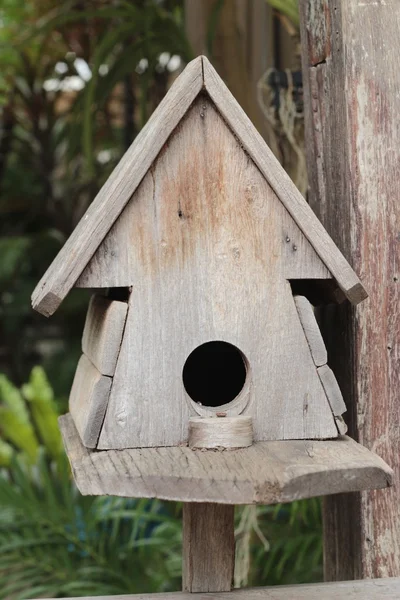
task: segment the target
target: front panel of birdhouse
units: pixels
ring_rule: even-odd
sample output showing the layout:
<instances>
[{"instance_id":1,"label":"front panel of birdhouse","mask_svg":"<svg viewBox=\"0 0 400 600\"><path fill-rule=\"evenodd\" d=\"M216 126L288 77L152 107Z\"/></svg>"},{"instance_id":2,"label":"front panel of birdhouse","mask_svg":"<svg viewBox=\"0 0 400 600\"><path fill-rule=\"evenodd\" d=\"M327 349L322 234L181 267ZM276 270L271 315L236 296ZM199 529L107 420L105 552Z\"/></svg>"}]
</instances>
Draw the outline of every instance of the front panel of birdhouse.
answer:
<instances>
[{"instance_id":1,"label":"front panel of birdhouse","mask_svg":"<svg viewBox=\"0 0 400 600\"><path fill-rule=\"evenodd\" d=\"M104 349L116 343L115 364L92 375L87 398L102 384L103 404L94 417L102 424L97 446L101 449L179 445L187 442L190 415L252 415L255 440L326 438L338 436L335 421L298 315L290 281L301 279L330 279L331 275L312 247L206 95L200 95L173 133L79 279L78 287L110 288L112 298L119 288L126 288L126 302L114 301L121 305L119 324L108 327L97 344Z\"/></svg>"}]
</instances>

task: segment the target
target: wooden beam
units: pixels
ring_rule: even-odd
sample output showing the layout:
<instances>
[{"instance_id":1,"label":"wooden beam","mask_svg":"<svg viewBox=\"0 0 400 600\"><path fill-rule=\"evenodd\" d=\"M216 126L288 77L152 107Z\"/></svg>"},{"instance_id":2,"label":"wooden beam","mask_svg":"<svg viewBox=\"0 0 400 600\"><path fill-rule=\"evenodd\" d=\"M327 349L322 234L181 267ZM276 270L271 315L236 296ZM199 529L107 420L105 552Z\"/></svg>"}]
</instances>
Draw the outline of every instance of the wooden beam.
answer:
<instances>
[{"instance_id":1,"label":"wooden beam","mask_svg":"<svg viewBox=\"0 0 400 600\"><path fill-rule=\"evenodd\" d=\"M93 451L84 447L70 414L59 419L64 442L77 486L83 495L112 495L128 497L157 497L162 499L189 502L214 502L224 504L272 504L327 494L390 486L392 476L390 468L377 456L347 437L324 441L289 440L268 442L256 442L252 446L235 450L193 450L186 446Z\"/></svg>"},{"instance_id":2,"label":"wooden beam","mask_svg":"<svg viewBox=\"0 0 400 600\"><path fill-rule=\"evenodd\" d=\"M234 506L230 505L207 503L183 503L183 590L189 592L222 592L231 590L234 571L235 548L234 531Z\"/></svg>"},{"instance_id":3,"label":"wooden beam","mask_svg":"<svg viewBox=\"0 0 400 600\"><path fill-rule=\"evenodd\" d=\"M400 577L391 579L383 579L359 581L351 581L336 583L324 583L239 589L228 592L201 594L197 596L198 600L322 600L337 600L343 598L347 600L393 600L400 597ZM167 593L163 592L159 594L153 593L149 594L84 597L79 600L195 600L196 596L189 592L175 592ZM66 598L63 600L76 600L76 598Z\"/></svg>"},{"instance_id":4,"label":"wooden beam","mask_svg":"<svg viewBox=\"0 0 400 600\"><path fill-rule=\"evenodd\" d=\"M305 0L299 3L301 17L307 146L311 206L356 271L362 275L371 298L354 311L340 306L328 330L330 341L328 349L330 361L347 400L351 434L362 443L377 452L394 468L397 485L390 491L330 497L325 501L325 577L329 580L398 576L400 571L400 423L398 384L400 377L399 349L400 345L400 205L398 201L400 74L398 56L398 41L400 33L400 4L398 0L372 1Z\"/></svg>"},{"instance_id":5,"label":"wooden beam","mask_svg":"<svg viewBox=\"0 0 400 600\"><path fill-rule=\"evenodd\" d=\"M102 375L113 376L115 372L116 365L121 345L128 307L127 303L109 299L101 295L95 294L91 298L86 319L82 340L82 350L95 366Z\"/></svg>"},{"instance_id":6,"label":"wooden beam","mask_svg":"<svg viewBox=\"0 0 400 600\"><path fill-rule=\"evenodd\" d=\"M328 365L323 365L317 369L317 371L321 381L333 413L336 417L341 415L347 410L342 394L335 376L333 372Z\"/></svg>"},{"instance_id":7,"label":"wooden beam","mask_svg":"<svg viewBox=\"0 0 400 600\"><path fill-rule=\"evenodd\" d=\"M113 378L102 375L88 358L83 354L80 359L78 364L69 398L69 408L81 441L88 448L95 448L98 440L109 398Z\"/></svg>"},{"instance_id":8,"label":"wooden beam","mask_svg":"<svg viewBox=\"0 0 400 600\"><path fill-rule=\"evenodd\" d=\"M324 341L314 313L314 308L305 296L295 296L294 299L296 307L311 353L315 365L318 367L325 365L328 360L326 348Z\"/></svg>"}]
</instances>

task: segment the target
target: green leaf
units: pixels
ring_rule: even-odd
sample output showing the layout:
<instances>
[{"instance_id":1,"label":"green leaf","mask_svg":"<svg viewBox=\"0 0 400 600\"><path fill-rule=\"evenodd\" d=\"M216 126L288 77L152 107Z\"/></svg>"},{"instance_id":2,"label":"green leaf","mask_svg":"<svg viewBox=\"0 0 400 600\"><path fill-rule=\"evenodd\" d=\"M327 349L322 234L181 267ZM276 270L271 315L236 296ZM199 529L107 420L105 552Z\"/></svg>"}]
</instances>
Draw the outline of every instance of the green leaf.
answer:
<instances>
[{"instance_id":1,"label":"green leaf","mask_svg":"<svg viewBox=\"0 0 400 600\"><path fill-rule=\"evenodd\" d=\"M52 389L48 381L44 370L40 367L36 367L32 370L29 382L22 387L22 392L24 396L30 404L34 423L38 430L40 438L51 456L55 459L58 459L63 450L61 437L58 426L58 416Z\"/></svg>"},{"instance_id":2,"label":"green leaf","mask_svg":"<svg viewBox=\"0 0 400 600\"><path fill-rule=\"evenodd\" d=\"M25 453L32 464L36 461L39 447L38 442L31 424L22 422L18 414L11 409L0 405L0 416L1 430L4 438L13 443L17 448Z\"/></svg>"},{"instance_id":3,"label":"green leaf","mask_svg":"<svg viewBox=\"0 0 400 600\"><path fill-rule=\"evenodd\" d=\"M8 407L18 418L21 423L28 424L29 422L29 413L22 395L18 389L13 385L5 375L0 374L0 401Z\"/></svg>"},{"instance_id":4,"label":"green leaf","mask_svg":"<svg viewBox=\"0 0 400 600\"><path fill-rule=\"evenodd\" d=\"M13 448L9 444L4 441L0 439L0 467L6 467L10 466L11 460L14 454L14 452Z\"/></svg>"}]
</instances>

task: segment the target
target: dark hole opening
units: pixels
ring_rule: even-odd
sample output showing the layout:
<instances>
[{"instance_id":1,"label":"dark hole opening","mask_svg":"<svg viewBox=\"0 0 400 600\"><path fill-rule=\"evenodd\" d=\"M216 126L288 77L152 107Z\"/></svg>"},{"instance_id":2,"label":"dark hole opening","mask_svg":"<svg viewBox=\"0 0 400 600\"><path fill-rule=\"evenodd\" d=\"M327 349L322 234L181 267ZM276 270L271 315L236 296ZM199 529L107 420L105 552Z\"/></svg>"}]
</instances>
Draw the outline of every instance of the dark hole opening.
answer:
<instances>
[{"instance_id":1,"label":"dark hole opening","mask_svg":"<svg viewBox=\"0 0 400 600\"><path fill-rule=\"evenodd\" d=\"M129 300L130 292L130 288L128 287L112 287L114 288L109 288L107 295L111 300L116 300L124 302L128 302Z\"/></svg>"},{"instance_id":2,"label":"dark hole opening","mask_svg":"<svg viewBox=\"0 0 400 600\"><path fill-rule=\"evenodd\" d=\"M230 402L239 394L245 384L246 376L246 366L243 354L234 346L228 343L220 341L212 341L204 344L195 349L186 360L183 370L183 381L186 391L194 401L205 406L217 407Z\"/></svg>"}]
</instances>

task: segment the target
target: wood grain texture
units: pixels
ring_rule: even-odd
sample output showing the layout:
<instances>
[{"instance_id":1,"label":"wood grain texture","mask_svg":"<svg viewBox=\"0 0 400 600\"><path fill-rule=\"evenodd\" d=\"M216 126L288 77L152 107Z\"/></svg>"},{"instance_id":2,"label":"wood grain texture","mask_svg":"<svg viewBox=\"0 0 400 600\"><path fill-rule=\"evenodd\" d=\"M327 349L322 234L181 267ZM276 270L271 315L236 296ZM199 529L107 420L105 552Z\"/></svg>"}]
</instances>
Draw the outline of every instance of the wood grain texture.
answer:
<instances>
[{"instance_id":1,"label":"wood grain texture","mask_svg":"<svg viewBox=\"0 0 400 600\"><path fill-rule=\"evenodd\" d=\"M328 348L330 360L348 405L347 419L351 435L378 453L394 468L396 484L388 493L375 492L359 496L333 497L327 500L324 520L325 538L325 578L330 579L400 576L400 420L398 384L400 377L400 266L399 259L400 205L398 201L398 176L400 160L400 128L399 113L400 79L397 42L400 32L400 4L397 0L371 1L306 0L299 3L302 26L304 89L311 205L339 247L364 279L371 298L354 312L344 307L336 311L326 332L331 340Z\"/></svg>"},{"instance_id":2,"label":"wood grain texture","mask_svg":"<svg viewBox=\"0 0 400 600\"><path fill-rule=\"evenodd\" d=\"M330 405L334 416L340 416L347 410L339 385L333 372L328 365L323 365L317 369L321 381Z\"/></svg>"},{"instance_id":3,"label":"wood grain texture","mask_svg":"<svg viewBox=\"0 0 400 600\"><path fill-rule=\"evenodd\" d=\"M253 436L252 417L241 415L233 417L191 417L189 421L189 441L188 443L190 448L238 448L247 447L251 445L253 441Z\"/></svg>"},{"instance_id":4,"label":"wood grain texture","mask_svg":"<svg viewBox=\"0 0 400 600\"><path fill-rule=\"evenodd\" d=\"M288 277L327 278L329 272L207 97L199 97L176 130L82 275L86 286L96 286L101 281L111 287L134 283L130 297L128 317L107 411L99 441L98 449L179 445L188 442L189 416L197 416L197 407L188 396L183 385L182 371L187 358L196 347L215 339L236 345L249 363L246 385L239 397L221 408L230 416L241 414L252 416L255 440L326 438L337 436L337 430L298 317ZM215 415L217 408L208 408L208 415Z\"/></svg>"},{"instance_id":5,"label":"wood grain texture","mask_svg":"<svg viewBox=\"0 0 400 600\"><path fill-rule=\"evenodd\" d=\"M321 332L314 314L314 308L307 298L303 296L294 296L295 303L299 316L315 365L319 367L326 364L328 359L325 343L324 343Z\"/></svg>"},{"instance_id":6,"label":"wood grain texture","mask_svg":"<svg viewBox=\"0 0 400 600\"><path fill-rule=\"evenodd\" d=\"M279 197L303 233L311 243L346 295L354 303L360 302L367 295L361 283L344 258L335 246L312 211L273 155L244 112L236 102L206 58L200 57L190 63L166 96L107 181L66 243L38 284L32 295L32 306L47 317L53 313L79 278L82 272L154 161L167 140L201 90L206 89L232 130Z\"/></svg>"},{"instance_id":7,"label":"wood grain texture","mask_svg":"<svg viewBox=\"0 0 400 600\"><path fill-rule=\"evenodd\" d=\"M161 149L203 86L202 61L200 57L191 62L174 84L117 166L67 241L38 284L32 295L32 304L34 309L47 316L52 315L78 279L87 264L152 164Z\"/></svg>"},{"instance_id":8,"label":"wood grain texture","mask_svg":"<svg viewBox=\"0 0 400 600\"><path fill-rule=\"evenodd\" d=\"M392 483L392 471L379 457L347 437L326 441L283 441L254 443L251 447L227 451L193 450L185 446L174 447L130 449L115 451L91 451L83 446L70 415L64 415L59 421L65 446L77 486L83 495L112 495L130 497L157 497L162 499L189 502L213 502L225 504L272 504L339 492L385 487Z\"/></svg>"},{"instance_id":9,"label":"wood grain texture","mask_svg":"<svg viewBox=\"0 0 400 600\"><path fill-rule=\"evenodd\" d=\"M218 593L201 593L196 595L196 600L336 600L344 598L348 600L393 600L400 597L400 578L357 581L350 581L335 583L323 583L255 588L249 588ZM123 595L87 597L80 600L193 600L193 594L186 592L170 592L172 593L152 594ZM75 600L70 597L63 600Z\"/></svg>"},{"instance_id":10,"label":"wood grain texture","mask_svg":"<svg viewBox=\"0 0 400 600\"><path fill-rule=\"evenodd\" d=\"M85 355L82 355L79 361L75 375L69 398L69 409L74 422L83 444L87 447L92 448L96 447L105 413L111 389L112 379L102 375Z\"/></svg>"},{"instance_id":11,"label":"wood grain texture","mask_svg":"<svg viewBox=\"0 0 400 600\"><path fill-rule=\"evenodd\" d=\"M231 590L233 580L235 555L234 516L234 506L230 505L207 503L183 503L183 539L182 543L183 567L182 587L184 591L195 593L200 592L222 592Z\"/></svg>"},{"instance_id":12,"label":"wood grain texture","mask_svg":"<svg viewBox=\"0 0 400 600\"><path fill-rule=\"evenodd\" d=\"M83 334L82 341L82 350L95 366L102 375L114 376L116 364L120 349L127 313L128 306L127 303L109 299L98 294L94 294L90 301Z\"/></svg>"},{"instance_id":13,"label":"wood grain texture","mask_svg":"<svg viewBox=\"0 0 400 600\"><path fill-rule=\"evenodd\" d=\"M337 416L335 416L335 421L338 431L340 435L344 435L347 433L348 429L347 425L341 415Z\"/></svg>"},{"instance_id":14,"label":"wood grain texture","mask_svg":"<svg viewBox=\"0 0 400 600\"><path fill-rule=\"evenodd\" d=\"M283 204L331 273L346 296L352 303L356 304L367 298L367 293L359 279L317 218L312 210L289 177L285 172L249 119L210 64L207 58L203 57L204 83L205 88L228 124L232 129Z\"/></svg>"}]
</instances>

